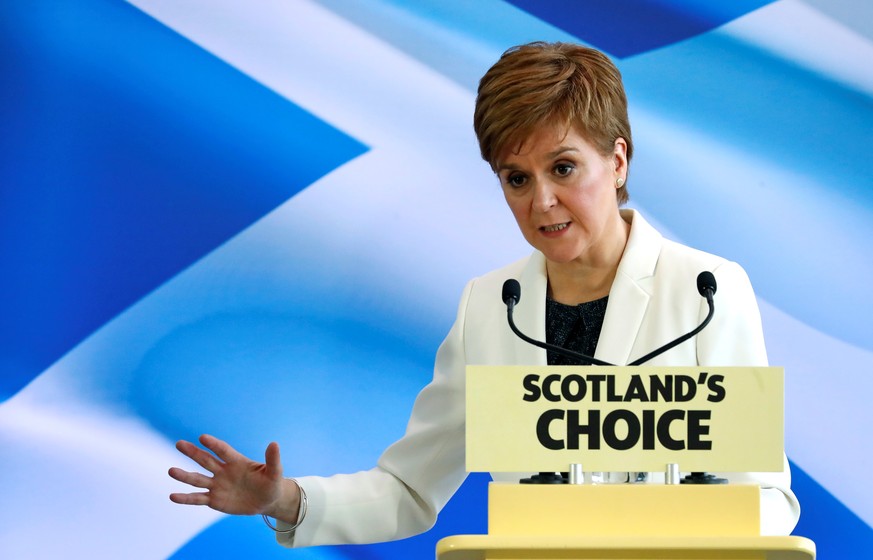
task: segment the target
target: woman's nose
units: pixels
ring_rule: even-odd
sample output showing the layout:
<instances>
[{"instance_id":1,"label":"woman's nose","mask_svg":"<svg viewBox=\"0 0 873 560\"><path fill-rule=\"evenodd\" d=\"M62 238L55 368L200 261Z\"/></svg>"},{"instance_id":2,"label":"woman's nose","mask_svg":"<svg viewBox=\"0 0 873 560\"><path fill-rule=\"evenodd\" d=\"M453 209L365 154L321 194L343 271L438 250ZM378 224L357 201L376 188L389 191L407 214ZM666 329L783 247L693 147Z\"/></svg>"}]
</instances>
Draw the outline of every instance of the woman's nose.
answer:
<instances>
[{"instance_id":1,"label":"woman's nose","mask_svg":"<svg viewBox=\"0 0 873 560\"><path fill-rule=\"evenodd\" d=\"M544 212L554 207L557 203L557 198L555 194L554 187L547 181L537 181L533 190L533 202L532 200L533 209L539 212Z\"/></svg>"}]
</instances>

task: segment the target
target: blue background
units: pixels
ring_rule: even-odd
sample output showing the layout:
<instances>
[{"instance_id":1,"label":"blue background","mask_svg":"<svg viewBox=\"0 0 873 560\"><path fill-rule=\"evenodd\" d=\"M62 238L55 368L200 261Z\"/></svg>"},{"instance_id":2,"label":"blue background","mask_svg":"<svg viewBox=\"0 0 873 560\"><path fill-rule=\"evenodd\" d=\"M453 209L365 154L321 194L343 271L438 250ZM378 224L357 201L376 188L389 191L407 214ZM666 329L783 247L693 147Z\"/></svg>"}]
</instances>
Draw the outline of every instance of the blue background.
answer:
<instances>
[{"instance_id":1,"label":"blue background","mask_svg":"<svg viewBox=\"0 0 873 560\"><path fill-rule=\"evenodd\" d=\"M851 501L851 488L868 486L858 459L870 458L869 444L856 449L872 419L862 396L870 393L873 298L859 289L871 271L871 97L873 80L844 45L873 48L861 0L825 9L818 2L698 2L690 0L419 2L289 2L280 8L264 3L143 2L38 0L5 2L0 10L0 263L0 481L11 490L0 504L0 557L64 557L221 558L247 557L378 558L429 557L442 535L485 532L486 475L472 474L428 534L394 543L284 551L258 519L228 517L168 505L173 441L212 432L256 458L271 439L281 442L289 474L326 474L370 467L383 447L401 435L415 393L427 382L434 351L453 320L455 301L466 279L525 253L484 162L467 174L476 153L469 120L477 79L507 46L536 39L584 41L612 55L626 77L637 149L631 175L631 203L678 240L737 260L748 270L762 303L772 362L788 369L787 449L803 513L796 532L817 541L820 557L850 557L873 548L870 511ZM814 15L810 50L776 32L756 39L755 30L798 27L779 14ZM78 540L40 539L26 526L38 522ZM326 34L345 29L344 39L316 41L322 23ZM292 29L282 34L283 20L258 15L278 8ZM250 53L280 52L279 63Z\"/></svg>"}]
</instances>

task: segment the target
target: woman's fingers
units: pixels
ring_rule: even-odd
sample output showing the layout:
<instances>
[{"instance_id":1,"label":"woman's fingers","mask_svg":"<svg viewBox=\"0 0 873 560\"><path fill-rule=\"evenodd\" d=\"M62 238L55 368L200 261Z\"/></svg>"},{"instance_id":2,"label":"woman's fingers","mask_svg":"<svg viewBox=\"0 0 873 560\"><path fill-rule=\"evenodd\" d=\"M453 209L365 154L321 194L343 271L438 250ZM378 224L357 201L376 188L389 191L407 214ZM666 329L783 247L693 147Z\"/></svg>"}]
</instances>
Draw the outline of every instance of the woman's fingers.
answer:
<instances>
[{"instance_id":1,"label":"woman's fingers","mask_svg":"<svg viewBox=\"0 0 873 560\"><path fill-rule=\"evenodd\" d=\"M192 443L183 440L176 443L176 447L180 452L193 460L203 468L213 473L220 469L222 465L213 455L205 451Z\"/></svg>"},{"instance_id":2,"label":"woman's fingers","mask_svg":"<svg viewBox=\"0 0 873 560\"><path fill-rule=\"evenodd\" d=\"M169 495L169 499L175 503L185 505L209 505L209 497L208 493L174 493Z\"/></svg>"},{"instance_id":3,"label":"woman's fingers","mask_svg":"<svg viewBox=\"0 0 873 560\"><path fill-rule=\"evenodd\" d=\"M179 481L198 488L208 489L212 486L213 479L200 473L193 472L189 472L179 468L174 467L168 470L169 476Z\"/></svg>"},{"instance_id":4,"label":"woman's fingers","mask_svg":"<svg viewBox=\"0 0 873 560\"><path fill-rule=\"evenodd\" d=\"M226 463L246 459L245 457L224 441L207 434L200 436L199 440L202 445L213 452L220 459Z\"/></svg>"},{"instance_id":5,"label":"woman's fingers","mask_svg":"<svg viewBox=\"0 0 873 560\"><path fill-rule=\"evenodd\" d=\"M271 478L281 478L283 470L281 463L280 451L278 443L272 441L268 446L265 452L265 456L266 474Z\"/></svg>"}]
</instances>

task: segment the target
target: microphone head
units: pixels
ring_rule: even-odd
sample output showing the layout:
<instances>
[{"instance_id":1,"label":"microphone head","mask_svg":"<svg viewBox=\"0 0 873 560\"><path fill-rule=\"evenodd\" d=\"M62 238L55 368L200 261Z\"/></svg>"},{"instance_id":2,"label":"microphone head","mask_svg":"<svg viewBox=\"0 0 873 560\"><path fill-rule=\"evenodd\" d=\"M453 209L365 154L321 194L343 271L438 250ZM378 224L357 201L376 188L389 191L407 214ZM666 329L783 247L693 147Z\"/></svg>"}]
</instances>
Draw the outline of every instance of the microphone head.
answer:
<instances>
[{"instance_id":1,"label":"microphone head","mask_svg":"<svg viewBox=\"0 0 873 560\"><path fill-rule=\"evenodd\" d=\"M715 276L709 271L702 271L697 278L697 287L701 296L706 297L708 292L712 296L716 292L717 286Z\"/></svg>"},{"instance_id":2,"label":"microphone head","mask_svg":"<svg viewBox=\"0 0 873 560\"><path fill-rule=\"evenodd\" d=\"M518 303L520 299L521 289L518 281L514 279L508 279L503 283L502 294L502 300L508 306L512 300L513 305Z\"/></svg>"}]
</instances>

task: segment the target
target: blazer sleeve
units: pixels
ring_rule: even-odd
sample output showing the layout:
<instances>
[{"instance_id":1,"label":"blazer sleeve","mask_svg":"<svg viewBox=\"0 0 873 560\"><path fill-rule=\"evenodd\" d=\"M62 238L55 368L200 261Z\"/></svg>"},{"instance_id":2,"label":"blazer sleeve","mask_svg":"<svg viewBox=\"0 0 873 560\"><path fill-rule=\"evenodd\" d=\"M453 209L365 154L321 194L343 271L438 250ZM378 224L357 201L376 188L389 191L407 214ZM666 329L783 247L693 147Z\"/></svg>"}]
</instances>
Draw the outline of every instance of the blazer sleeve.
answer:
<instances>
[{"instance_id":1,"label":"blazer sleeve","mask_svg":"<svg viewBox=\"0 0 873 560\"><path fill-rule=\"evenodd\" d=\"M717 309L712 321L698 336L697 348L699 364L717 366L768 366L761 319L757 301L747 274L738 264L725 261L713 270L717 283L716 301ZM791 478L788 460L784 458L783 471L777 472L715 473L733 483L752 483L761 486L761 535L789 535L796 525L800 514L799 502L790 488ZM707 306L704 302L701 311L701 321L707 310Z\"/></svg>"},{"instance_id":2,"label":"blazer sleeve","mask_svg":"<svg viewBox=\"0 0 873 560\"><path fill-rule=\"evenodd\" d=\"M288 547L298 547L333 544L355 544L396 540L423 532L432 527L439 512L466 478L465 459L465 360L464 337L466 311L474 280L465 287L455 323L437 352L433 379L418 395L404 436L384 451L375 468L357 473L322 477L309 476L296 479L307 495L309 504L305 519L293 534L276 533L278 542ZM288 528L288 524L278 523L279 530Z\"/></svg>"}]
</instances>

